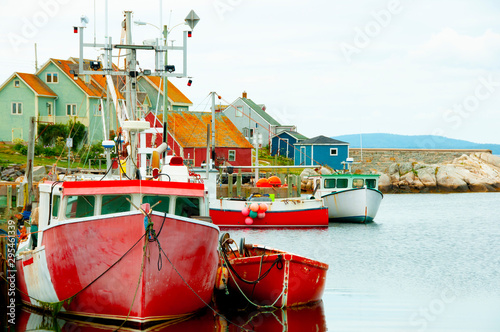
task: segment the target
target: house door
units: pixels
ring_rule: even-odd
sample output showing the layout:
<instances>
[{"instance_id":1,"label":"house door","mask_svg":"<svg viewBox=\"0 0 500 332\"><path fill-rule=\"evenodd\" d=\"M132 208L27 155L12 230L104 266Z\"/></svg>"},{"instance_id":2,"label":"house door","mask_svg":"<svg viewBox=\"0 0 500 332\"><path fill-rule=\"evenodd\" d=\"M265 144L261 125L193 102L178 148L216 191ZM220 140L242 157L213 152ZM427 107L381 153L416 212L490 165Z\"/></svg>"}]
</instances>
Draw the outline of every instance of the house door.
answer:
<instances>
[{"instance_id":1,"label":"house door","mask_svg":"<svg viewBox=\"0 0 500 332\"><path fill-rule=\"evenodd\" d=\"M282 138L284 139L279 139L279 154L280 156L284 156L288 158L289 157L287 151L288 153L288 145L289 141L290 140Z\"/></svg>"},{"instance_id":2,"label":"house door","mask_svg":"<svg viewBox=\"0 0 500 332\"><path fill-rule=\"evenodd\" d=\"M12 128L12 140L13 142L16 138L24 140L23 139L23 129L21 128Z\"/></svg>"},{"instance_id":3,"label":"house door","mask_svg":"<svg viewBox=\"0 0 500 332\"><path fill-rule=\"evenodd\" d=\"M300 149L300 165L305 165L306 163L306 148L305 146L301 146Z\"/></svg>"}]
</instances>

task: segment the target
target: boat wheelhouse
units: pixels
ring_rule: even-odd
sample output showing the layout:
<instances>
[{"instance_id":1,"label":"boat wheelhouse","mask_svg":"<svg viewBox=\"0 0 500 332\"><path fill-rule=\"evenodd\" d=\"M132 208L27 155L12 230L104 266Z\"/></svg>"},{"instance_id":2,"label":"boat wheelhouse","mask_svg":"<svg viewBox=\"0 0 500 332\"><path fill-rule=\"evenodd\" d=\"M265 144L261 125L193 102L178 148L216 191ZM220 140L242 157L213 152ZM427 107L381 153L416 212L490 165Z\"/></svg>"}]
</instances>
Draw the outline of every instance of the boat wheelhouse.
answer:
<instances>
[{"instance_id":1,"label":"boat wheelhouse","mask_svg":"<svg viewBox=\"0 0 500 332\"><path fill-rule=\"evenodd\" d=\"M359 222L363 223L373 221L379 208L383 195L378 189L378 182L380 175L374 174L364 174L338 173L336 174L323 175L311 177L314 181L314 196L318 196L322 198L328 208L328 213L330 221L337 222Z\"/></svg>"}]
</instances>

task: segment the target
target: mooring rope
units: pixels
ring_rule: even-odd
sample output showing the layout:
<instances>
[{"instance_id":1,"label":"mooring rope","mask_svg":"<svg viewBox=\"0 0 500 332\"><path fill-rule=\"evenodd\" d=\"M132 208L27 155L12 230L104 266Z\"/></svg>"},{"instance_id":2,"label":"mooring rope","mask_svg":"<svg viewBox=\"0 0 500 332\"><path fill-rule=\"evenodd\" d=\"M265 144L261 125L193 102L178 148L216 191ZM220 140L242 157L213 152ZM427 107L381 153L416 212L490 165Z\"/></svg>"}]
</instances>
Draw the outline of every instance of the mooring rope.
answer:
<instances>
[{"instance_id":1,"label":"mooring rope","mask_svg":"<svg viewBox=\"0 0 500 332\"><path fill-rule=\"evenodd\" d=\"M260 309L261 308L271 308L276 309L283 308L284 304L280 307L276 307L275 305L278 301L283 295L287 287L283 287L282 291L271 305L260 305L255 303L246 296L246 295L240 287L237 282L232 272L232 271L231 267L228 271L234 283L240 292L247 301L254 306ZM228 263L227 257L223 256L223 260L224 259L226 264L229 266L229 261Z\"/></svg>"}]
</instances>

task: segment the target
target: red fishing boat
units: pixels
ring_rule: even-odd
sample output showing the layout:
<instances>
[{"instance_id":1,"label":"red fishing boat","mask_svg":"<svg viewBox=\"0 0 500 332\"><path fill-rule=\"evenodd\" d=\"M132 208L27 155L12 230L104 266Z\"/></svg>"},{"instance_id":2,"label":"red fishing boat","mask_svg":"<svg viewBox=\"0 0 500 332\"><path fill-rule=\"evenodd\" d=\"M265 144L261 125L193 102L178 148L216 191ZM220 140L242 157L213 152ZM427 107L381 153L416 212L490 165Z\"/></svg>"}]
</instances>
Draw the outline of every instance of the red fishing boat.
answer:
<instances>
[{"instance_id":1,"label":"red fishing boat","mask_svg":"<svg viewBox=\"0 0 500 332\"><path fill-rule=\"evenodd\" d=\"M328 208L324 206L323 201L314 199L289 198L277 199L273 201L269 198L262 197L257 201L252 199L244 200L239 199L223 198L215 200L211 205L210 210L210 215L214 223L219 226L226 227L250 227L254 228L265 227L328 227ZM256 215L252 219L252 212ZM257 211L251 211L252 208Z\"/></svg>"},{"instance_id":2,"label":"red fishing boat","mask_svg":"<svg viewBox=\"0 0 500 332\"><path fill-rule=\"evenodd\" d=\"M254 304L260 306L287 307L297 306L320 301L324 291L328 266L327 264L288 252L259 245L245 244L243 238L237 251L232 250L229 245L234 242L226 233L221 238L221 247L220 252L228 273L227 284L230 291L242 292L246 298Z\"/></svg>"},{"instance_id":3,"label":"red fishing boat","mask_svg":"<svg viewBox=\"0 0 500 332\"><path fill-rule=\"evenodd\" d=\"M39 185L40 198L38 246L32 250L30 240L20 246L17 259L18 283L23 303L57 310L59 305L65 313L100 318L126 320L139 323L158 320L174 319L194 312L209 303L212 295L218 258L217 251L219 228L211 223L191 218L202 214L205 209L204 186L200 183L159 181L151 180L119 180L97 181L81 181L47 182Z\"/></svg>"}]
</instances>

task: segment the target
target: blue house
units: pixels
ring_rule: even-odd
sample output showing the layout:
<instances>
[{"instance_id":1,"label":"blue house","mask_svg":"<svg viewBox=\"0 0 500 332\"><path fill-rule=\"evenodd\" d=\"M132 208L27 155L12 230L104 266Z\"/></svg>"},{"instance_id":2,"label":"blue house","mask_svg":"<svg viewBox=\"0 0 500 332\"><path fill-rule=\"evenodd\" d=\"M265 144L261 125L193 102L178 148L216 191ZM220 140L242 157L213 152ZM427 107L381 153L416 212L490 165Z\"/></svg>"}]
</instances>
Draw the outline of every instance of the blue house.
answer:
<instances>
[{"instance_id":1,"label":"blue house","mask_svg":"<svg viewBox=\"0 0 500 332\"><path fill-rule=\"evenodd\" d=\"M343 163L349 156L349 143L323 136L318 136L310 139L301 141L295 144L296 152L294 158L294 165L325 165L330 167L335 170L340 170L344 168Z\"/></svg>"},{"instance_id":2,"label":"blue house","mask_svg":"<svg viewBox=\"0 0 500 332\"><path fill-rule=\"evenodd\" d=\"M275 155L284 156L291 159L294 159L295 151L294 143L295 144L300 141L309 139L307 137L298 133L294 131L288 130L283 130L271 138L271 155L273 156Z\"/></svg>"}]
</instances>

